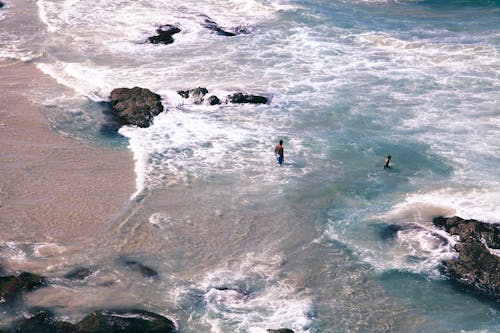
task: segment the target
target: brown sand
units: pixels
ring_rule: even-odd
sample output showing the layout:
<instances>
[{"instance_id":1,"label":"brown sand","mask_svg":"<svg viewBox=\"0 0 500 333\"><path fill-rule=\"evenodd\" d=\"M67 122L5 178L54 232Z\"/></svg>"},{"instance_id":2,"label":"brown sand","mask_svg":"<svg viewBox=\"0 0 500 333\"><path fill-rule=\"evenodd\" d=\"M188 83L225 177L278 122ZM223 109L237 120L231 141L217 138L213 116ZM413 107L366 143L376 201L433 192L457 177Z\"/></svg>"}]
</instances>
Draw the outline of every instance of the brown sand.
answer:
<instances>
[{"instance_id":1,"label":"brown sand","mask_svg":"<svg viewBox=\"0 0 500 333\"><path fill-rule=\"evenodd\" d=\"M107 228L120 210L127 205L130 196L135 190L132 154L130 152L102 148L64 136L52 129L43 114L43 107L29 101L29 90L47 85L57 85L51 78L41 73L34 65L18 63L0 66L0 241L17 241L70 243L74 241L87 239Z\"/></svg>"}]
</instances>

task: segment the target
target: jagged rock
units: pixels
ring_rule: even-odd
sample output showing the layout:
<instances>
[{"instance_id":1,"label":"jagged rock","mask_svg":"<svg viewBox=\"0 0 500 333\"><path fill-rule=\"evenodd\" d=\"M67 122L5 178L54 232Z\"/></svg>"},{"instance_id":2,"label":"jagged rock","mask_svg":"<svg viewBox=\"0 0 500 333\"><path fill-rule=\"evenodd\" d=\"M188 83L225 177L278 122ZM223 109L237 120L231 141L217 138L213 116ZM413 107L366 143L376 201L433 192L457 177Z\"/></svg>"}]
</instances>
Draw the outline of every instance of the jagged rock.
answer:
<instances>
[{"instance_id":1,"label":"jagged rock","mask_svg":"<svg viewBox=\"0 0 500 333\"><path fill-rule=\"evenodd\" d=\"M455 281L464 286L469 287L486 294L500 302L500 258L489 251L488 248L499 249L499 243L500 229L496 226L480 222L476 220L465 220L458 217L445 218L441 217L433 218L433 223L437 226L444 227L446 231L453 235L459 235L461 241L454 246L459 255L458 258L443 261L443 273Z\"/></svg>"},{"instance_id":2,"label":"jagged rock","mask_svg":"<svg viewBox=\"0 0 500 333\"><path fill-rule=\"evenodd\" d=\"M132 270L141 273L143 277L155 277L159 274L156 271L149 267L144 265L143 264L133 260L127 260L125 263L126 266Z\"/></svg>"},{"instance_id":3,"label":"jagged rock","mask_svg":"<svg viewBox=\"0 0 500 333\"><path fill-rule=\"evenodd\" d=\"M135 333L139 332L144 333L163 333L176 332L175 324L170 320L160 315L147 311L134 309L129 311L123 310L102 310L94 312L83 319L75 325L78 333Z\"/></svg>"},{"instance_id":4,"label":"jagged rock","mask_svg":"<svg viewBox=\"0 0 500 333\"><path fill-rule=\"evenodd\" d=\"M23 272L16 276L6 276L0 277L0 299L4 301L1 303L9 304L16 300L22 293L32 291L47 285L47 282L45 278L31 273Z\"/></svg>"},{"instance_id":5,"label":"jagged rock","mask_svg":"<svg viewBox=\"0 0 500 333\"><path fill-rule=\"evenodd\" d=\"M241 103L262 104L267 104L268 102L267 98L262 96L252 95L244 95L244 94L240 92L232 95L228 96L229 101L233 103Z\"/></svg>"},{"instance_id":6,"label":"jagged rock","mask_svg":"<svg viewBox=\"0 0 500 333\"><path fill-rule=\"evenodd\" d=\"M195 104L199 104L203 103L204 97L208 92L207 88L199 87L194 89L188 90L181 90L176 92L184 98L192 98Z\"/></svg>"},{"instance_id":7,"label":"jagged rock","mask_svg":"<svg viewBox=\"0 0 500 333\"><path fill-rule=\"evenodd\" d=\"M50 311L41 310L31 317L19 320L15 323L12 332L31 333L77 333L75 325L67 322L59 321L55 320L52 313L48 312Z\"/></svg>"},{"instance_id":8,"label":"jagged rock","mask_svg":"<svg viewBox=\"0 0 500 333\"><path fill-rule=\"evenodd\" d=\"M215 22L208 18L207 17L204 21L203 26L208 29L215 32L219 35L226 36L236 36L236 33L234 32L227 31L223 29Z\"/></svg>"},{"instance_id":9,"label":"jagged rock","mask_svg":"<svg viewBox=\"0 0 500 333\"><path fill-rule=\"evenodd\" d=\"M113 90L110 95L110 101L112 109L117 118L124 124L129 125L135 125L141 127L149 127L154 117L163 111L163 106L161 102L161 97L148 89L137 87L131 89L127 88L118 88Z\"/></svg>"},{"instance_id":10,"label":"jagged rock","mask_svg":"<svg viewBox=\"0 0 500 333\"><path fill-rule=\"evenodd\" d=\"M219 98L217 96L213 95L209 97L208 100L209 105L217 105L221 104L221 102Z\"/></svg>"},{"instance_id":11,"label":"jagged rock","mask_svg":"<svg viewBox=\"0 0 500 333\"><path fill-rule=\"evenodd\" d=\"M148 38L149 42L155 44L170 44L174 42L172 35L180 32L181 31L178 27L171 25L161 25L157 30L158 35L157 36L153 36Z\"/></svg>"},{"instance_id":12,"label":"jagged rock","mask_svg":"<svg viewBox=\"0 0 500 333\"><path fill-rule=\"evenodd\" d=\"M270 333L294 333L294 331L290 329L285 328L282 328L278 329L268 329L267 332Z\"/></svg>"},{"instance_id":13,"label":"jagged rock","mask_svg":"<svg viewBox=\"0 0 500 333\"><path fill-rule=\"evenodd\" d=\"M66 274L65 273L64 278L71 280L84 280L84 279L92 274L92 269L85 267L79 267L72 270Z\"/></svg>"},{"instance_id":14,"label":"jagged rock","mask_svg":"<svg viewBox=\"0 0 500 333\"><path fill-rule=\"evenodd\" d=\"M500 228L494 225L481 222L473 219L465 220L459 217L452 217L448 218L440 217L433 218L433 223L437 226L444 227L447 232L453 235L459 235L460 241L465 242L470 239L474 239L480 242L483 238L489 248L500 249Z\"/></svg>"}]
</instances>

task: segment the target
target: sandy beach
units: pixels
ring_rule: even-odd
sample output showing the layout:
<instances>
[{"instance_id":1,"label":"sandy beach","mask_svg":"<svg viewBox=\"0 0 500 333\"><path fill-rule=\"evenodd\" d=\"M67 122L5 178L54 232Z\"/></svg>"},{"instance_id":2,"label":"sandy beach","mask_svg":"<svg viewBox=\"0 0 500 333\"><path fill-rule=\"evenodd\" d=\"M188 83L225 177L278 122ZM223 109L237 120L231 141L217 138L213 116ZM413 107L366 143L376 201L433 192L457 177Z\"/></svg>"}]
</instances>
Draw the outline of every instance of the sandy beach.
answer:
<instances>
[{"instance_id":1,"label":"sandy beach","mask_svg":"<svg viewBox=\"0 0 500 333\"><path fill-rule=\"evenodd\" d=\"M54 130L43 113L43 106L33 104L30 100L30 92L34 87L55 86L54 80L42 73L32 64L17 63L0 66L0 225L0 240L5 241L31 241L65 243L86 239L106 229L121 209L127 205L130 196L135 190L135 186L132 155L129 151L103 148L62 135Z\"/></svg>"}]
</instances>

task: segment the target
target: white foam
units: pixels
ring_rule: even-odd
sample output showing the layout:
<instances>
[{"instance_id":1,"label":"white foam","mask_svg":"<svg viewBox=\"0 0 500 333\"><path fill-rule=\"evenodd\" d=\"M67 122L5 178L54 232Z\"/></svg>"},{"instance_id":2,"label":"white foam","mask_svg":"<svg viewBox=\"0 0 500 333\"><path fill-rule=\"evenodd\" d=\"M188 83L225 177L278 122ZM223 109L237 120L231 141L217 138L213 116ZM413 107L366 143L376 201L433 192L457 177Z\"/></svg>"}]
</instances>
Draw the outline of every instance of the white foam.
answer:
<instances>
[{"instance_id":1,"label":"white foam","mask_svg":"<svg viewBox=\"0 0 500 333\"><path fill-rule=\"evenodd\" d=\"M192 288L190 292L198 291L203 295L204 311L199 318L191 318L195 320L201 320L210 326L213 332L241 331L250 332L265 332L270 328L278 328L285 327L290 328L297 332L308 332L311 321L309 314L312 310L312 301L308 295L297 291L280 277L280 267L284 258L280 256L258 256L250 254L237 266L225 267L215 270L208 274L197 284Z\"/></svg>"},{"instance_id":2,"label":"white foam","mask_svg":"<svg viewBox=\"0 0 500 333\"><path fill-rule=\"evenodd\" d=\"M269 136L274 130L264 128L257 124L247 123L245 118L238 123L230 121L234 116L238 118L238 114L230 114L238 110L228 108L222 111L227 119L221 119L220 108L216 114L200 112L186 112L179 109L171 109L161 114L154 119L153 125L148 128L122 127L119 132L129 139L129 146L134 155L135 167L137 178L137 191L134 196L146 189L164 185L166 181L163 176L167 174L172 174L186 181L190 177L198 177L207 171L219 173L234 172L244 169L261 170L268 169L272 146ZM240 157L244 154L245 158Z\"/></svg>"},{"instance_id":3,"label":"white foam","mask_svg":"<svg viewBox=\"0 0 500 333\"><path fill-rule=\"evenodd\" d=\"M461 189L446 188L442 189L408 195L404 201L395 205L386 216L392 220L403 216L411 217L410 222L417 223L428 223L434 216L458 216L465 219L474 219L489 223L499 223L500 209L498 202L500 202L500 193L497 188L479 188Z\"/></svg>"}]
</instances>

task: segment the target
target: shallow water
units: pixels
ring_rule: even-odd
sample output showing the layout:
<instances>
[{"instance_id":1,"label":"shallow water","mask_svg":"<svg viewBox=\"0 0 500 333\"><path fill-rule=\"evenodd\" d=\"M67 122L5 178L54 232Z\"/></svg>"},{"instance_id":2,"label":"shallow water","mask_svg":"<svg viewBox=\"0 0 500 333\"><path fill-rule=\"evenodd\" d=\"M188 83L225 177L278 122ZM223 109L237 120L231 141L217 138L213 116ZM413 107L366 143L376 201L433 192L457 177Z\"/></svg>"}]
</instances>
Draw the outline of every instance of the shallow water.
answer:
<instances>
[{"instance_id":1,"label":"shallow water","mask_svg":"<svg viewBox=\"0 0 500 333\"><path fill-rule=\"evenodd\" d=\"M500 327L497 305L456 290L438 273L439 260L453 255L453 240L432 226L432 216L453 215L498 223L499 181L499 128L500 10L496 1L217 1L173 3L169 1L38 1L35 6L23 4L41 18L35 26L0 35L12 45L4 57L31 61L65 87L64 94L44 91L37 97L58 130L95 143L132 149L135 161L137 191L131 195L130 208L110 223L108 232L78 244L60 244L62 251L38 256L15 243L1 254L22 254L30 264L45 267L55 277L77 265L97 266L96 273L82 284L58 280L60 285L27 298L31 304L58 306L58 314L75 318L89 308L117 305L139 305L175 318L183 332L262 332L269 328L289 327L298 332L408 332L497 331ZM157 117L149 129L122 127L120 136L104 130L103 104L112 88L143 86L161 95L167 112ZM272 100L267 106L197 105L176 95L176 90L202 86L220 97L239 91L264 95ZM152 45L144 42L162 24L176 24L182 29L172 45ZM160 279L145 279L124 269L120 257L140 260L160 272ZM207 16L228 30L243 25L250 33L228 38L211 33L201 25ZM278 167L271 151L278 140L284 139L285 165ZM20 19L14 4L8 6L0 24ZM391 169L381 168L387 153L392 154Z\"/></svg>"}]
</instances>

